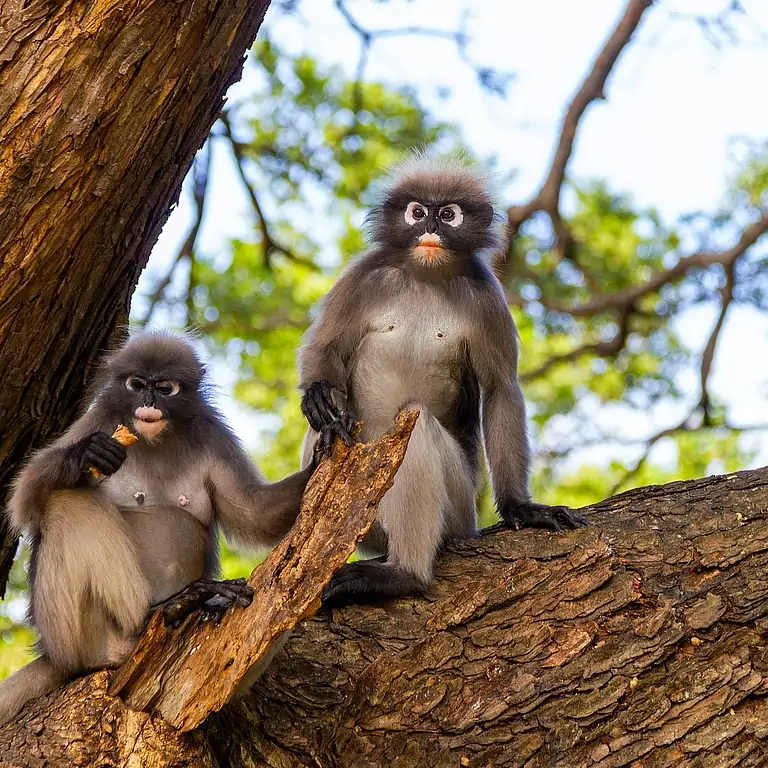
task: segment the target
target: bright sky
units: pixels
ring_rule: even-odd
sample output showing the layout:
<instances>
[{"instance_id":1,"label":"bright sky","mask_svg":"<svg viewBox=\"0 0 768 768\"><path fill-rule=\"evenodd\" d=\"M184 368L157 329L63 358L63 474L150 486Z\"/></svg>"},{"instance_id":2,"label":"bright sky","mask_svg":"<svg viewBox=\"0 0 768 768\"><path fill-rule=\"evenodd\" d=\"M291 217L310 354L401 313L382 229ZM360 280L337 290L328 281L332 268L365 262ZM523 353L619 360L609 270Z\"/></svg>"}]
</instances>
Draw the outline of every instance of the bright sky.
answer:
<instances>
[{"instance_id":1,"label":"bright sky","mask_svg":"<svg viewBox=\"0 0 768 768\"><path fill-rule=\"evenodd\" d=\"M592 107L583 120L569 174L576 178L605 178L614 190L630 193L639 204L656 206L671 223L678 214L698 210L713 211L722 200L729 170L729 143L734 137L768 138L768 102L761 97L758 82L768 70L768 5L760 0L743 0L750 17L739 22L741 45L715 48L692 21L671 20L672 13L718 13L728 0L667 0L647 12L642 27L608 82L606 101ZM477 155L496 155L500 169L518 171L515 180L505 191L508 202L523 201L538 187L546 169L564 109L626 4L617 0L539 0L536 4L519 0L394 0L384 4L351 0L348 5L363 26L374 28L425 26L456 30L463 10L471 5L469 56L477 63L516 73L504 101L478 89L474 72L457 58L452 42L421 37L395 38L375 42L367 76L416 86L424 103L439 117L457 123ZM729 402L734 423L768 422L768 316L738 307L732 312L720 342L712 381L714 390ZM293 52L307 52L354 72L359 44L329 0L302 2L300 18L266 19L272 34ZM253 219L229 159L215 151L210 199L200 243L203 252L220 253L229 238L249 236ZM190 188L186 188L153 253L151 267L167 262L185 236L191 220ZM220 367L213 374L221 389L223 408L248 444L256 446L260 424L229 396L232 375ZM680 420L690 403L661 407L651 418L622 415L622 428L634 437ZM714 321L714 312L706 308L688 313L681 322L685 340L695 349L701 349ZM768 464L768 434L760 433L744 439L761 450L755 465ZM230 98L243 98L249 93L249 77L231 89ZM451 98L440 98L439 91L448 85ZM654 457L665 455L661 445Z\"/></svg>"}]
</instances>

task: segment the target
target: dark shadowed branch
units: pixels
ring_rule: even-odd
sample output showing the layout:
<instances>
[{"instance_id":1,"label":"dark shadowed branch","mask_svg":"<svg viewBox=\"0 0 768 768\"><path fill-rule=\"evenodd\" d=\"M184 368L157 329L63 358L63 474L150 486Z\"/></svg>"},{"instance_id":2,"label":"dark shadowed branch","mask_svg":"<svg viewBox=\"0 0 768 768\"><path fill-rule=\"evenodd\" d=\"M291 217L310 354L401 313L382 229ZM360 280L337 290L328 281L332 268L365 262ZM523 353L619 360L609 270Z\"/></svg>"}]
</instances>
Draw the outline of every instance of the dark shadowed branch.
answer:
<instances>
[{"instance_id":1,"label":"dark shadowed branch","mask_svg":"<svg viewBox=\"0 0 768 768\"><path fill-rule=\"evenodd\" d=\"M230 145L238 172L256 217L256 223L260 233L264 254L265 265L270 268L272 255L277 252L292 261L314 270L319 268L312 260L299 255L289 248L275 240L271 233L270 228L254 186L250 180L246 171L246 149L244 144L235 139L233 132L230 111L224 111L220 118L224 131L224 136Z\"/></svg>"},{"instance_id":2,"label":"dark shadowed branch","mask_svg":"<svg viewBox=\"0 0 768 768\"><path fill-rule=\"evenodd\" d=\"M571 157L580 122L587 108L593 101L605 98L605 86L608 78L639 24L643 13L653 4L653 0L630 0L621 18L566 111L548 174L538 193L528 203L511 207L507 212L509 237L514 237L520 229L521 225L535 213L543 211L549 215L556 231L560 230L559 236L564 236L564 225L559 210L559 203L568 163Z\"/></svg>"}]
</instances>

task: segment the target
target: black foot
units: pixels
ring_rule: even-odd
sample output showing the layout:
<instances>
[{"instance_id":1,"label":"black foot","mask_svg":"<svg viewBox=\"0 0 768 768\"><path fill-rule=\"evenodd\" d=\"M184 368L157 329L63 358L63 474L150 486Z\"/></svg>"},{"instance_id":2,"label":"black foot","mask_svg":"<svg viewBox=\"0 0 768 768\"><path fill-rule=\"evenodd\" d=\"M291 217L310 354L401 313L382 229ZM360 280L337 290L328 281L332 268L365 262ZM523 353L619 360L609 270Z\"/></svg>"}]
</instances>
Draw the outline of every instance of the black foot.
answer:
<instances>
[{"instance_id":1,"label":"black foot","mask_svg":"<svg viewBox=\"0 0 768 768\"><path fill-rule=\"evenodd\" d=\"M320 441L324 452L329 455L336 435L348 446L353 445L353 433L356 420L353 414L337 407L332 398L332 385L326 380L315 382L308 387L302 399L301 410L312 428L320 434Z\"/></svg>"},{"instance_id":2,"label":"black foot","mask_svg":"<svg viewBox=\"0 0 768 768\"><path fill-rule=\"evenodd\" d=\"M150 607L150 618L159 607L162 611L166 626L177 626L196 610L201 609L201 620L218 622L227 610L235 605L246 607L252 603L253 591L244 578L233 579L233 580L218 581L199 579L165 600Z\"/></svg>"},{"instance_id":3,"label":"black foot","mask_svg":"<svg viewBox=\"0 0 768 768\"><path fill-rule=\"evenodd\" d=\"M323 590L322 601L324 606L335 607L358 603L370 603L381 597L395 597L422 594L426 586L419 578L398 568L377 561L361 561L346 564L337 571Z\"/></svg>"},{"instance_id":4,"label":"black foot","mask_svg":"<svg viewBox=\"0 0 768 768\"><path fill-rule=\"evenodd\" d=\"M516 530L528 527L543 528L554 531L561 531L591 525L588 519L577 511L565 506L551 506L530 501L507 505L499 509L500 515L507 526Z\"/></svg>"}]
</instances>

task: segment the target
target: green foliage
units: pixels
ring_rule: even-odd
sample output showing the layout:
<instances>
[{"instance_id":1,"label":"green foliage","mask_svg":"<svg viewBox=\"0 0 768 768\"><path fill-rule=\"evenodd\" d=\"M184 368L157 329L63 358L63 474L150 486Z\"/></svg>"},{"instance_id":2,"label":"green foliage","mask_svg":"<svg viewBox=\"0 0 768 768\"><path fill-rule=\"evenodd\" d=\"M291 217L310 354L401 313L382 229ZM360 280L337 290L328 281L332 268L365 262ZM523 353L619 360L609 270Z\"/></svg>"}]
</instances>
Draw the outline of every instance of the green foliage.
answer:
<instances>
[{"instance_id":1,"label":"green foliage","mask_svg":"<svg viewBox=\"0 0 768 768\"><path fill-rule=\"evenodd\" d=\"M544 450L531 486L535 499L579 507L607 496L613 490L738 469L751 459L734 431L725 427L725 405L710 398L706 428L695 430L690 423L653 442L663 456L653 453L643 461L646 444L618 451L622 442L639 435L622 429L622 423L640 415L653 435L650 416L659 403L682 403L698 373L700 350L689 349L676 320L693 305L717 302L724 275L716 269L691 272L622 304L605 300L638 288L702 243L709 248L722 247L768 198L768 144L743 145L732 181L730 208L710 217L698 214L669 226L654 209L642 209L601 181L570 183L564 191L564 222L574 238L571 247L557 249L550 221L539 215L527 222L511 247L502 272L521 338L521 365L533 434ZM340 70L305 56L290 56L269 38L261 40L249 65L258 84L251 98L231 110L229 120L245 156L245 167L258 208L252 237L229 243L215 253L197 253L191 267L191 295L176 300L203 334L213 358L237 371L236 398L261 418L263 438L256 458L269 478L276 479L296 470L305 425L300 413L295 359L297 347L317 304L346 260L365 248L361 221L382 173L411 148L437 144L444 149L461 144L457 128L439 123L422 109L413 90L374 82L353 82ZM768 261L764 249L739 263L739 301L768 309ZM29 659L30 632L0 616L0 676ZM222 566L226 577L247 575L259 558L237 556L225 549ZM481 522L488 526L495 518L487 484L481 502ZM18 563L12 577L11 599L23 595L23 574ZM602 446L599 456L579 457L581 446ZM596 418L610 412L616 419Z\"/></svg>"}]
</instances>

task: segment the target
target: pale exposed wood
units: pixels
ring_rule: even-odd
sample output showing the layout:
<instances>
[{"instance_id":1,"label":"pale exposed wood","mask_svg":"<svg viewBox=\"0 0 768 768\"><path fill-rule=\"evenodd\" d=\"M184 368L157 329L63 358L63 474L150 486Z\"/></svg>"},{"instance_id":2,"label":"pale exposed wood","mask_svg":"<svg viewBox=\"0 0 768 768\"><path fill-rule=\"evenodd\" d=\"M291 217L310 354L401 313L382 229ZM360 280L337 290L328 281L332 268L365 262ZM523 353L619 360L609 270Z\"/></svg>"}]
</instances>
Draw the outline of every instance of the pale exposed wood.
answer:
<instances>
[{"instance_id":1,"label":"pale exposed wood","mask_svg":"<svg viewBox=\"0 0 768 768\"><path fill-rule=\"evenodd\" d=\"M109 674L102 672L83 678L27 706L15 721L0 729L0 766L130 765L155 767L216 765L204 732L187 735L182 733L198 727L208 715L228 702L248 673L269 655L273 642L319 608L321 590L336 569L344 563L374 521L378 503L394 480L419 413L415 409L401 412L392 431L376 441L347 448L337 441L333 457L321 461L306 489L299 518L289 535L250 576L255 595L250 607L229 612L219 625L201 624L195 614L176 630L166 629L158 612L154 617L131 659L109 681ZM123 697L133 709L146 709L153 714L132 711L116 695Z\"/></svg>"}]
</instances>

